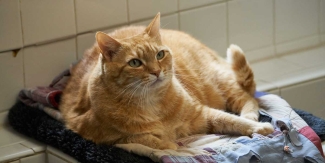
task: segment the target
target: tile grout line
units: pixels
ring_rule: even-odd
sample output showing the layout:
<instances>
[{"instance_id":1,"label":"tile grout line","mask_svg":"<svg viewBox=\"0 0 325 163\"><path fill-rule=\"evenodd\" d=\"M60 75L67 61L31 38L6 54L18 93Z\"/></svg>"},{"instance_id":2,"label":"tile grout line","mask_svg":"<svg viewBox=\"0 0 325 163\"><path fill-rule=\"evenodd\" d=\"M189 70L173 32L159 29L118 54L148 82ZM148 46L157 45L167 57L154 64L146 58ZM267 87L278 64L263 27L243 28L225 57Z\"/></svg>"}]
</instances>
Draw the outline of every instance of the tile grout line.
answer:
<instances>
[{"instance_id":1,"label":"tile grout line","mask_svg":"<svg viewBox=\"0 0 325 163\"><path fill-rule=\"evenodd\" d=\"M226 43L227 43L226 47L229 47L230 45L230 36L229 25L230 27L229 22L229 1L227 1L225 2L226 6Z\"/></svg>"},{"instance_id":2,"label":"tile grout line","mask_svg":"<svg viewBox=\"0 0 325 163\"><path fill-rule=\"evenodd\" d=\"M181 30L181 26L180 17L180 0L177 0L177 17L178 21L177 19L178 23L178 30Z\"/></svg>"},{"instance_id":3,"label":"tile grout line","mask_svg":"<svg viewBox=\"0 0 325 163\"><path fill-rule=\"evenodd\" d=\"M22 60L23 74L22 72L23 78L23 87L26 88L26 78L25 65L25 61L24 46L25 42L24 39L24 35L23 24L22 17L21 4L21 0L19 0L19 5L20 17L21 25L22 39L23 47L18 50L17 55L20 50L22 54Z\"/></svg>"},{"instance_id":4,"label":"tile grout line","mask_svg":"<svg viewBox=\"0 0 325 163\"><path fill-rule=\"evenodd\" d=\"M272 34L273 38L273 40L272 38L274 49L274 57L275 57L279 56L277 54L278 52L276 44L276 8L275 10L276 4L276 0L272 0L272 7L273 15L272 13L273 19L273 31L272 29L273 35Z\"/></svg>"},{"instance_id":5,"label":"tile grout line","mask_svg":"<svg viewBox=\"0 0 325 163\"><path fill-rule=\"evenodd\" d=\"M130 25L130 17L129 4L129 0L126 0L126 4L127 16L127 24Z\"/></svg>"},{"instance_id":6,"label":"tile grout line","mask_svg":"<svg viewBox=\"0 0 325 163\"><path fill-rule=\"evenodd\" d=\"M78 39L77 41L78 31L77 19L77 15L76 11L77 13L76 9L77 11L76 6L76 0L74 0L74 10L75 24L75 28L76 34L75 39L75 43L76 47L75 45L76 50L75 59L77 60L79 59L78 55L79 57L78 52Z\"/></svg>"},{"instance_id":7,"label":"tile grout line","mask_svg":"<svg viewBox=\"0 0 325 163\"><path fill-rule=\"evenodd\" d=\"M322 1L318 0L318 12L317 17L318 15L318 28L319 42L321 43L322 42L322 38L320 37L322 37L321 30L321 10L322 12L321 7L321 2Z\"/></svg>"}]
</instances>

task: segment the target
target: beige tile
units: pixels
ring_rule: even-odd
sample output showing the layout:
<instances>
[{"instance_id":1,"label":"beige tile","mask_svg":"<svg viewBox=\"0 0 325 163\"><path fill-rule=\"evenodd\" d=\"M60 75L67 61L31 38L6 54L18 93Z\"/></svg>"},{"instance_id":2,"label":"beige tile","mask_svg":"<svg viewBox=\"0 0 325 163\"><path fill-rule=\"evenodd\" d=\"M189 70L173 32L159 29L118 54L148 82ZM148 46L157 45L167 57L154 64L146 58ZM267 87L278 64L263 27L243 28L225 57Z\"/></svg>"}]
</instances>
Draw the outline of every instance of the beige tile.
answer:
<instances>
[{"instance_id":1,"label":"beige tile","mask_svg":"<svg viewBox=\"0 0 325 163\"><path fill-rule=\"evenodd\" d=\"M68 68L71 63L76 61L76 39L70 39L66 40L44 45L29 47L24 49L24 58L25 80L25 87L45 86L49 85L54 78L58 75L64 70Z\"/></svg>"},{"instance_id":2,"label":"beige tile","mask_svg":"<svg viewBox=\"0 0 325 163\"><path fill-rule=\"evenodd\" d=\"M179 0L179 8L180 10L192 8L201 6L206 5L210 5L208 4L219 2L224 1L226 0Z\"/></svg>"},{"instance_id":3,"label":"beige tile","mask_svg":"<svg viewBox=\"0 0 325 163\"><path fill-rule=\"evenodd\" d=\"M21 48L23 45L22 35L21 24L20 11L19 0L1 0L0 3L0 18L1 22L0 29L0 51L8 50L10 49Z\"/></svg>"},{"instance_id":4,"label":"beige tile","mask_svg":"<svg viewBox=\"0 0 325 163\"><path fill-rule=\"evenodd\" d=\"M245 55L247 59L250 63L253 63L257 61L266 60L272 58L276 57L275 56L275 48L274 46L271 46L267 47L259 49L248 51L247 52L244 48Z\"/></svg>"},{"instance_id":5,"label":"beige tile","mask_svg":"<svg viewBox=\"0 0 325 163\"><path fill-rule=\"evenodd\" d=\"M314 67L320 65L324 65L325 63L325 46L321 46L321 47L314 48L312 49L299 52L283 56L280 58L297 64L298 64L303 67L309 68L310 67Z\"/></svg>"},{"instance_id":6,"label":"beige tile","mask_svg":"<svg viewBox=\"0 0 325 163\"><path fill-rule=\"evenodd\" d=\"M271 94L275 94L280 96L280 89L274 89L267 91L267 92Z\"/></svg>"},{"instance_id":7,"label":"beige tile","mask_svg":"<svg viewBox=\"0 0 325 163\"><path fill-rule=\"evenodd\" d=\"M46 144L44 144L33 139L29 138L24 141L19 144L21 144L26 147L31 149L35 152L44 152L46 149Z\"/></svg>"},{"instance_id":8,"label":"beige tile","mask_svg":"<svg viewBox=\"0 0 325 163\"><path fill-rule=\"evenodd\" d=\"M162 14L166 14L176 12L178 7L177 6L177 1L175 0L163 0L158 1L154 0L128 0L129 15L130 21L140 20L141 19L152 18L159 12Z\"/></svg>"},{"instance_id":9,"label":"beige tile","mask_svg":"<svg viewBox=\"0 0 325 163\"><path fill-rule=\"evenodd\" d=\"M304 82L310 80L318 78L325 76L325 65L319 65L319 66L308 68L306 68L290 72L282 74L278 74L273 76L265 77L264 80L270 82L274 83L275 85L279 87L283 87L295 84L300 82Z\"/></svg>"},{"instance_id":10,"label":"beige tile","mask_svg":"<svg viewBox=\"0 0 325 163\"><path fill-rule=\"evenodd\" d=\"M161 28L166 29L172 29L179 30L178 15L176 14L172 14L174 15L162 16L161 19ZM152 20L153 19L149 19L149 20L142 21L140 22L134 23L131 25L137 25L148 26L149 24Z\"/></svg>"},{"instance_id":11,"label":"beige tile","mask_svg":"<svg viewBox=\"0 0 325 163\"><path fill-rule=\"evenodd\" d=\"M74 7L74 0L58 0L54 1L32 0L21 0L21 13L22 17L23 31L24 45L29 45L42 42L47 42L47 41L74 35L76 34L75 18Z\"/></svg>"},{"instance_id":12,"label":"beige tile","mask_svg":"<svg viewBox=\"0 0 325 163\"><path fill-rule=\"evenodd\" d=\"M46 161L46 154L44 153L40 153L42 154L39 154L27 157L20 159L20 163L45 163Z\"/></svg>"},{"instance_id":13,"label":"beige tile","mask_svg":"<svg viewBox=\"0 0 325 163\"><path fill-rule=\"evenodd\" d=\"M320 6L320 32L325 35L325 0L320 0L321 5ZM324 42L325 39L323 39L324 43L325 41Z\"/></svg>"},{"instance_id":14,"label":"beige tile","mask_svg":"<svg viewBox=\"0 0 325 163\"><path fill-rule=\"evenodd\" d=\"M321 118L325 119L325 109L324 111L325 99L324 101L325 94L324 90L325 90L325 78L321 79L304 83L291 86L286 88L282 88L281 91L281 95L292 107L304 110L309 112Z\"/></svg>"},{"instance_id":15,"label":"beige tile","mask_svg":"<svg viewBox=\"0 0 325 163\"><path fill-rule=\"evenodd\" d=\"M320 45L320 39L318 35L314 35L314 36L303 38L297 39L289 42L283 43L276 45L276 54L278 55L282 55L282 54L294 52L294 51L315 46Z\"/></svg>"},{"instance_id":16,"label":"beige tile","mask_svg":"<svg viewBox=\"0 0 325 163\"><path fill-rule=\"evenodd\" d=\"M251 50L258 49L271 46L273 43L273 23L274 25L273 18L273 1L267 0L249 0L251 1L243 0L238 0L236 1L229 1L228 4L229 28L229 43L237 44L245 50Z\"/></svg>"},{"instance_id":17,"label":"beige tile","mask_svg":"<svg viewBox=\"0 0 325 163\"><path fill-rule=\"evenodd\" d=\"M46 163L68 163L68 162L54 155L48 153L47 156L48 162Z\"/></svg>"},{"instance_id":18,"label":"beige tile","mask_svg":"<svg viewBox=\"0 0 325 163\"><path fill-rule=\"evenodd\" d=\"M273 84L272 83L257 79L256 81L255 79L256 85L256 90L259 91L266 91L270 90L277 89L277 86Z\"/></svg>"},{"instance_id":19,"label":"beige tile","mask_svg":"<svg viewBox=\"0 0 325 163\"><path fill-rule=\"evenodd\" d=\"M15 144L13 145L2 147L0 147L0 162L5 161L6 161L17 158L33 154L34 152L32 150L25 147L19 144Z\"/></svg>"},{"instance_id":20,"label":"beige tile","mask_svg":"<svg viewBox=\"0 0 325 163\"><path fill-rule=\"evenodd\" d=\"M254 72L255 78L255 79L259 79L262 80L271 78L275 76L279 76L280 75L285 74L299 70L303 68L304 67L299 66L287 61L276 58L272 58L274 59L271 59L255 63L251 64L251 66Z\"/></svg>"},{"instance_id":21,"label":"beige tile","mask_svg":"<svg viewBox=\"0 0 325 163\"><path fill-rule=\"evenodd\" d=\"M4 125L0 126L0 148L7 146L13 145L14 144L18 144L26 140L27 139L26 136L23 135L14 130L11 126L7 125Z\"/></svg>"},{"instance_id":22,"label":"beige tile","mask_svg":"<svg viewBox=\"0 0 325 163\"><path fill-rule=\"evenodd\" d=\"M318 10L319 0L285 0L287 1L279 0L275 0L275 20L276 42L277 44L293 40L318 34Z\"/></svg>"},{"instance_id":23,"label":"beige tile","mask_svg":"<svg viewBox=\"0 0 325 163\"><path fill-rule=\"evenodd\" d=\"M9 121L8 123L8 111L3 111L1 112L0 113L0 126L8 125Z\"/></svg>"},{"instance_id":24,"label":"beige tile","mask_svg":"<svg viewBox=\"0 0 325 163\"><path fill-rule=\"evenodd\" d=\"M226 10L226 3L221 4L213 5L206 7L185 11L180 13L180 30L184 31L190 34L205 44L209 47L217 51L222 55L225 56L227 47L227 33Z\"/></svg>"},{"instance_id":25,"label":"beige tile","mask_svg":"<svg viewBox=\"0 0 325 163\"><path fill-rule=\"evenodd\" d=\"M77 38L77 45L78 59L82 59L82 57L87 49L91 48L94 45L95 41L95 33L85 33L87 34L78 35Z\"/></svg>"},{"instance_id":26,"label":"beige tile","mask_svg":"<svg viewBox=\"0 0 325 163\"><path fill-rule=\"evenodd\" d=\"M76 1L75 2L76 11L77 27L77 31L78 33L82 32L91 31L95 29L103 28L119 24L126 24L128 23L127 16L127 1L125 0L114 1L100 0L91 0L93 1L85 0L78 0Z\"/></svg>"},{"instance_id":27,"label":"beige tile","mask_svg":"<svg viewBox=\"0 0 325 163\"><path fill-rule=\"evenodd\" d=\"M47 146L47 151L52 154L61 157L59 158L64 158L62 159L66 160L71 163L77 163L77 160L70 156L60 151L53 147L49 146Z\"/></svg>"},{"instance_id":28,"label":"beige tile","mask_svg":"<svg viewBox=\"0 0 325 163\"><path fill-rule=\"evenodd\" d=\"M6 110L7 110L15 103L18 94L21 89L24 88L23 66L23 56L22 51L19 51L16 57L13 57L13 56L12 52L10 52L0 53L0 74L1 78L0 83L0 112Z\"/></svg>"}]
</instances>

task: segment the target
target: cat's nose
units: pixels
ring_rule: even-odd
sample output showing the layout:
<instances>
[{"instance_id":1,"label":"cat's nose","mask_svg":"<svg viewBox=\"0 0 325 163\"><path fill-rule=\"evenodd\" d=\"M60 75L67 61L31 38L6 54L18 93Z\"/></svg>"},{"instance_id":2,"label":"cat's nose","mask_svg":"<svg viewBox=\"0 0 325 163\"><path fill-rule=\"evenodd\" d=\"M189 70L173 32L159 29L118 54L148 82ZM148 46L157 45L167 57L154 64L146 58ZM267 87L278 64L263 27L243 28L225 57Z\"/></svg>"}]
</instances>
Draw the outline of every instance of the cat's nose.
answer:
<instances>
[{"instance_id":1,"label":"cat's nose","mask_svg":"<svg viewBox=\"0 0 325 163\"><path fill-rule=\"evenodd\" d=\"M161 70L155 70L150 73L150 74L154 75L158 78L160 74Z\"/></svg>"}]
</instances>

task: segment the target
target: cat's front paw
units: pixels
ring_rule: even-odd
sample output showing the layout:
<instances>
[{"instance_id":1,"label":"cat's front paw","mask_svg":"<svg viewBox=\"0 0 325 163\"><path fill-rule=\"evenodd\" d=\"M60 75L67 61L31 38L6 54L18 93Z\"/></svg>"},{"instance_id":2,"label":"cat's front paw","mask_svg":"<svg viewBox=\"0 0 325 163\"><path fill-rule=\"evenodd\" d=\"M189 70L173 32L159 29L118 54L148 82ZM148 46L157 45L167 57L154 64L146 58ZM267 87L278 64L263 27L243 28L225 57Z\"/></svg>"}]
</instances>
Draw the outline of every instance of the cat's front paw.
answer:
<instances>
[{"instance_id":1,"label":"cat's front paw","mask_svg":"<svg viewBox=\"0 0 325 163\"><path fill-rule=\"evenodd\" d=\"M257 133L265 136L274 132L274 130L273 126L269 123L259 123L261 122L257 123L251 127L252 128L248 130L248 135L252 135L253 133Z\"/></svg>"}]
</instances>

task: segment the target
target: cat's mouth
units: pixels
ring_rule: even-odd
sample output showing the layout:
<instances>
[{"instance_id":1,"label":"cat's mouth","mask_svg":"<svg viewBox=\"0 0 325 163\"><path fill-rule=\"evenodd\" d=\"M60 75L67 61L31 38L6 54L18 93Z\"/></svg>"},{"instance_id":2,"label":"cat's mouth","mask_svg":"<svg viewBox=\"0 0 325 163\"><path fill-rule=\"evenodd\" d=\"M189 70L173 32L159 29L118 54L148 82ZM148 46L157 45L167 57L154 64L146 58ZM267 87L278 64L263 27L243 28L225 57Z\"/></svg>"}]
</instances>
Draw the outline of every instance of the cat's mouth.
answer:
<instances>
[{"instance_id":1,"label":"cat's mouth","mask_svg":"<svg viewBox=\"0 0 325 163\"><path fill-rule=\"evenodd\" d=\"M154 80L153 80L150 85L151 86L158 86L161 82L162 84L163 79L159 78L158 78Z\"/></svg>"}]
</instances>

